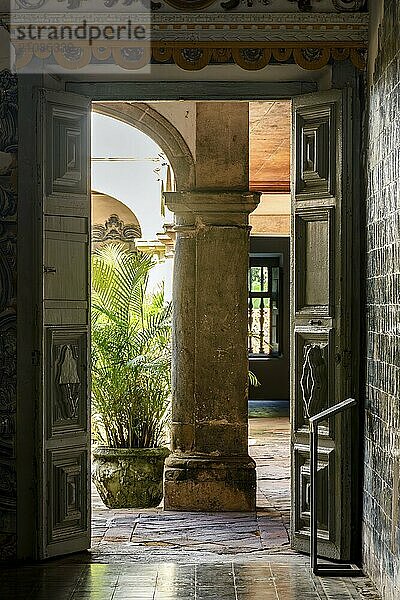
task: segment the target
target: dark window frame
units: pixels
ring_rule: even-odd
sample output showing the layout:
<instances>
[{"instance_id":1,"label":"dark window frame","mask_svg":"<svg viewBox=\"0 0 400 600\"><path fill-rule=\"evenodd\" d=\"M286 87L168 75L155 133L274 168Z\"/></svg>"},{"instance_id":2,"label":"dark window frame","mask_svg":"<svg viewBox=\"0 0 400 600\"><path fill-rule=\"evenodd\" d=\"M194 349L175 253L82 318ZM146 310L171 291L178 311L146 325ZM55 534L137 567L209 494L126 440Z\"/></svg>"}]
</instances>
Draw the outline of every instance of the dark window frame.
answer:
<instances>
[{"instance_id":1,"label":"dark window frame","mask_svg":"<svg viewBox=\"0 0 400 600\"><path fill-rule=\"evenodd\" d=\"M278 358L282 356L283 322L282 316L283 304L282 292L283 290L283 253L250 253L249 258L248 295L248 329L249 333L248 354L249 358L264 359ZM270 303L269 308L265 307L265 311L270 310L270 321L269 325L270 329L270 335L269 340L271 340L272 330L272 309L271 305L275 300L277 309L276 320L276 349L267 348L262 352L254 352L251 340L250 331L252 305L254 299L269 299ZM268 272L268 282L267 289L259 291L255 291L251 290L251 284L250 273L252 267L262 267ZM276 291L272 291L272 268L279 268L278 286ZM260 342L260 348L263 349L264 344Z\"/></svg>"}]
</instances>

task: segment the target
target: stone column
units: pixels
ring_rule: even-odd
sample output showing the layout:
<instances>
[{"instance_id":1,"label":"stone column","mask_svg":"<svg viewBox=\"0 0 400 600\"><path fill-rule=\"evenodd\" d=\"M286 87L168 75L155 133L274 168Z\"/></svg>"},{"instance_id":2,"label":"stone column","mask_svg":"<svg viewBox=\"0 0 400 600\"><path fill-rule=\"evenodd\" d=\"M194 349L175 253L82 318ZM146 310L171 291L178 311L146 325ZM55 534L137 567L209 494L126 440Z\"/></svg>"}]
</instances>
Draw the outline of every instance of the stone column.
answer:
<instances>
[{"instance_id":1,"label":"stone column","mask_svg":"<svg viewBox=\"0 0 400 600\"><path fill-rule=\"evenodd\" d=\"M173 351L172 453L165 463L165 508L177 510L222 511L249 511L255 509L256 478L254 461L248 456L248 425L247 284L249 228L248 215L259 203L259 194L234 190L218 191L169 192L165 194L168 207L175 215L177 238L176 242L173 293L174 302Z\"/></svg>"}]
</instances>

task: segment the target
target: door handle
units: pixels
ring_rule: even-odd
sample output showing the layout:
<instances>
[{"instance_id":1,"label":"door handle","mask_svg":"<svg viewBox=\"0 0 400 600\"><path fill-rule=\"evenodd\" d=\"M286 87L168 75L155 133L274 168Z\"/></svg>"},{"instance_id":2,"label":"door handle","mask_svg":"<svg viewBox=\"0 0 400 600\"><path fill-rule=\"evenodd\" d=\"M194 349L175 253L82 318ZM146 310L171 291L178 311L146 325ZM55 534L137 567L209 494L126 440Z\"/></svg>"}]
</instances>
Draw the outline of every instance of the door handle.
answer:
<instances>
[{"instance_id":1,"label":"door handle","mask_svg":"<svg viewBox=\"0 0 400 600\"><path fill-rule=\"evenodd\" d=\"M320 320L314 320L312 319L309 321L309 325L315 325L320 326L322 325L322 321Z\"/></svg>"},{"instance_id":2,"label":"door handle","mask_svg":"<svg viewBox=\"0 0 400 600\"><path fill-rule=\"evenodd\" d=\"M56 273L57 271L58 270L54 267L46 266L43 267L43 272L46 273Z\"/></svg>"}]
</instances>

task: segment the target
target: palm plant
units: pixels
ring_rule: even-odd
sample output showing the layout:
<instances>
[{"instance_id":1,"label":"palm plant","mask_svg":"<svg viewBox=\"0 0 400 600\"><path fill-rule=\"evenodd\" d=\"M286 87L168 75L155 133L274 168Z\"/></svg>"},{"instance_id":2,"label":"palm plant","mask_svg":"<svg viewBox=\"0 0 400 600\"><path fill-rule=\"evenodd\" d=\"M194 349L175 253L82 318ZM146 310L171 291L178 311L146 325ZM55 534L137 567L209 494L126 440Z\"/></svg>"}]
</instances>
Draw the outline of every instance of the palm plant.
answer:
<instances>
[{"instance_id":1,"label":"palm plant","mask_svg":"<svg viewBox=\"0 0 400 600\"><path fill-rule=\"evenodd\" d=\"M147 291L149 273L154 264L151 257L143 253L130 251L123 244L113 243L97 249L92 257L92 386L93 428L95 439L112 448L132 448L155 447L162 446L170 398L170 369L171 303L165 303L163 288L150 295Z\"/></svg>"}]
</instances>

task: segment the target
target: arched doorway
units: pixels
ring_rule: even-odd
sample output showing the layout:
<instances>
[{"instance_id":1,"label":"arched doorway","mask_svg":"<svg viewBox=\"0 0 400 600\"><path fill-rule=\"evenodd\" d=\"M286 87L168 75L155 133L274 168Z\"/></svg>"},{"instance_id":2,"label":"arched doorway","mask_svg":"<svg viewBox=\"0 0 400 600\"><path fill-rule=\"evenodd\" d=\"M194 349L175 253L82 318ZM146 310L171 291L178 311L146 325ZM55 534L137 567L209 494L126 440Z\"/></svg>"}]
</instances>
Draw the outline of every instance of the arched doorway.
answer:
<instances>
[{"instance_id":1,"label":"arched doorway","mask_svg":"<svg viewBox=\"0 0 400 600\"><path fill-rule=\"evenodd\" d=\"M195 165L192 153L185 140L177 129L173 126L171 122L146 103L112 102L105 103L95 102L92 109L96 113L111 117L132 126L149 137L162 148L175 174L176 190L188 190L193 189L195 181Z\"/></svg>"},{"instance_id":2,"label":"arched doorway","mask_svg":"<svg viewBox=\"0 0 400 600\"><path fill-rule=\"evenodd\" d=\"M134 104L116 103L99 107L95 102L92 117L92 188L97 191L92 192L92 247L111 239L120 240L141 251L152 255L157 263L151 277L153 285L163 281L166 298L172 298L172 286L173 253L175 234L173 230L173 215L164 204L163 191L175 191L179 185L191 185L191 178L194 172L194 161L190 150L178 130L164 117L146 105L141 104L138 109Z\"/></svg>"}]
</instances>

